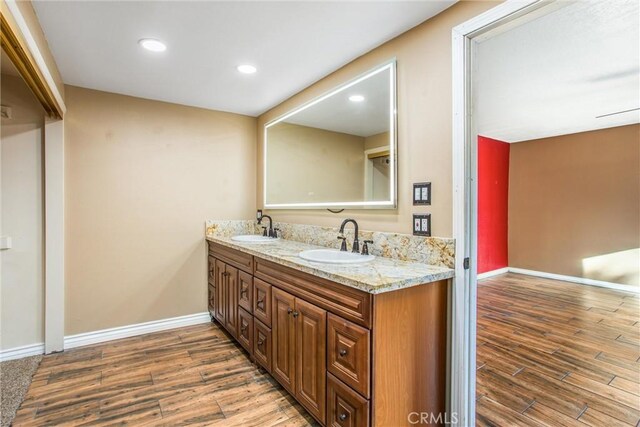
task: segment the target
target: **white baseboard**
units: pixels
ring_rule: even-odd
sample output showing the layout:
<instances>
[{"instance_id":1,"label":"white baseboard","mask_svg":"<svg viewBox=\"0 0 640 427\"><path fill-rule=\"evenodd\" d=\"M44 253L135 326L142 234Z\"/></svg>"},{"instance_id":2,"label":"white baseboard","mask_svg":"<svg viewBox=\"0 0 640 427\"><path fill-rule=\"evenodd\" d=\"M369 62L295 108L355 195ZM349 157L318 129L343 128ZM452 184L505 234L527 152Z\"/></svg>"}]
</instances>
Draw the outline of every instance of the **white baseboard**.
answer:
<instances>
[{"instance_id":1,"label":"white baseboard","mask_svg":"<svg viewBox=\"0 0 640 427\"><path fill-rule=\"evenodd\" d=\"M595 286L625 291L632 293L640 293L640 287L631 285L626 285L615 283L591 279L557 274L537 271L511 267L509 267L508 272L526 275L557 280L564 281L586 285Z\"/></svg>"},{"instance_id":2,"label":"white baseboard","mask_svg":"<svg viewBox=\"0 0 640 427\"><path fill-rule=\"evenodd\" d=\"M508 273L509 271L509 267L506 267L495 270L478 274L477 277L478 280L484 279L499 275Z\"/></svg>"},{"instance_id":3,"label":"white baseboard","mask_svg":"<svg viewBox=\"0 0 640 427\"><path fill-rule=\"evenodd\" d=\"M4 350L0 350L0 362L3 361L12 360L31 356L40 355L44 353L44 343L38 343Z\"/></svg>"},{"instance_id":4,"label":"white baseboard","mask_svg":"<svg viewBox=\"0 0 640 427\"><path fill-rule=\"evenodd\" d=\"M68 336L64 337L64 348L68 349L124 338L177 328L195 325L210 322L210 316L208 312L203 312L195 314L130 325L96 331Z\"/></svg>"}]
</instances>

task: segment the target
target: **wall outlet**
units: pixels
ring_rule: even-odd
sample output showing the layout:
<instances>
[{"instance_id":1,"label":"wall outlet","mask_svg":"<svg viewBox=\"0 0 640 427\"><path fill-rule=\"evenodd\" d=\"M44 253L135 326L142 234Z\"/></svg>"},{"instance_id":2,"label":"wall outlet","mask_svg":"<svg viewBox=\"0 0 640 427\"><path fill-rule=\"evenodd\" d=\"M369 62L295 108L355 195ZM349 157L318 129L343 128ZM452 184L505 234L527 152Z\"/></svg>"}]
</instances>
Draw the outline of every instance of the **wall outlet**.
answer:
<instances>
[{"instance_id":1,"label":"wall outlet","mask_svg":"<svg viewBox=\"0 0 640 427\"><path fill-rule=\"evenodd\" d=\"M413 205L431 205L431 182L423 182L421 183L413 183Z\"/></svg>"},{"instance_id":2,"label":"wall outlet","mask_svg":"<svg viewBox=\"0 0 640 427\"><path fill-rule=\"evenodd\" d=\"M431 236L431 214L413 214L413 235L426 236Z\"/></svg>"}]
</instances>

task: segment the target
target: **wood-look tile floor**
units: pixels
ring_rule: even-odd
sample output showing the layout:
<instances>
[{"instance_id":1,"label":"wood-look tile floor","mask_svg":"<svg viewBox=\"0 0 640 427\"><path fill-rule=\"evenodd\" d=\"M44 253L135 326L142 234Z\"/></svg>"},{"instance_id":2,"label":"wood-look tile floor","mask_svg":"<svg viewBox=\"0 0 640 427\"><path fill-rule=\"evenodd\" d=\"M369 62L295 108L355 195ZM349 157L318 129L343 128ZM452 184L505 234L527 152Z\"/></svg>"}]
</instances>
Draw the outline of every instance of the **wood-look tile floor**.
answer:
<instances>
[{"instance_id":1,"label":"wood-look tile floor","mask_svg":"<svg viewBox=\"0 0 640 427\"><path fill-rule=\"evenodd\" d=\"M258 426L300 426L313 424L313 418L268 375L252 364L247 355L214 324L206 324L136 337L70 350L63 353L45 356L34 377L25 399L14 418L14 426L69 425L113 425L117 424L165 426L191 425Z\"/></svg>"},{"instance_id":2,"label":"wood-look tile floor","mask_svg":"<svg viewBox=\"0 0 640 427\"><path fill-rule=\"evenodd\" d=\"M640 425L640 311L638 295L614 290L538 278L510 273L481 281L478 287L477 364L477 425L482 426L636 426Z\"/></svg>"}]
</instances>

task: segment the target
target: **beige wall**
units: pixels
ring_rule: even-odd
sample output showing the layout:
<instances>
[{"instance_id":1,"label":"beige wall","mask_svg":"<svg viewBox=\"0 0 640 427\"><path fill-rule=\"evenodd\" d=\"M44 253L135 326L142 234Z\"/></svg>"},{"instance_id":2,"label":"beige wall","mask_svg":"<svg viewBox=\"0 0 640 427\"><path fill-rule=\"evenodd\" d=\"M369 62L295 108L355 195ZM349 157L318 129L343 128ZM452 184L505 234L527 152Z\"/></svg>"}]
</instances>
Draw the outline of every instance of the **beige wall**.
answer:
<instances>
[{"instance_id":1,"label":"beige wall","mask_svg":"<svg viewBox=\"0 0 640 427\"><path fill-rule=\"evenodd\" d=\"M433 236L452 236L452 130L451 31L453 27L495 6L500 2L478 1L465 1L456 4L437 16L355 60L259 117L258 124L260 131L265 123L345 82L393 57L397 58L399 187L398 189L398 210L346 210L338 216L322 210L289 211L279 210L270 212L276 220L290 222L337 226L342 217L355 217L364 229L411 233L412 212L432 212ZM411 198L412 182L432 181L432 206L428 208L413 208ZM262 159L258 158L258 188L262 189ZM258 135L258 154L262 156L262 131ZM263 206L263 196L260 190L257 195L257 206Z\"/></svg>"},{"instance_id":2,"label":"beige wall","mask_svg":"<svg viewBox=\"0 0 640 427\"><path fill-rule=\"evenodd\" d=\"M364 199L364 138L358 136L288 123L281 122L268 129L269 146L268 151L269 160L268 199L270 203L286 203L339 202L360 201Z\"/></svg>"},{"instance_id":3,"label":"beige wall","mask_svg":"<svg viewBox=\"0 0 640 427\"><path fill-rule=\"evenodd\" d=\"M176 105L67 86L66 92L68 112L65 118L65 185L66 335L143 322L206 311L206 251L204 237L205 219L247 219L255 217L256 118Z\"/></svg>"},{"instance_id":4,"label":"beige wall","mask_svg":"<svg viewBox=\"0 0 640 427\"><path fill-rule=\"evenodd\" d=\"M632 125L512 144L510 153L509 208L509 266L638 286L640 264L640 125Z\"/></svg>"},{"instance_id":5,"label":"beige wall","mask_svg":"<svg viewBox=\"0 0 640 427\"><path fill-rule=\"evenodd\" d=\"M0 251L0 349L6 349L44 342L43 221L43 188L42 151L44 120L44 111L37 100L20 77L2 74L1 79L1 103L12 108L13 119L2 119L0 141L0 236L11 236L13 244L12 249Z\"/></svg>"},{"instance_id":6,"label":"beige wall","mask_svg":"<svg viewBox=\"0 0 640 427\"><path fill-rule=\"evenodd\" d=\"M383 147L389 147L389 139L390 135L389 132L383 132L378 134L372 135L365 138L364 146L365 150Z\"/></svg>"}]
</instances>

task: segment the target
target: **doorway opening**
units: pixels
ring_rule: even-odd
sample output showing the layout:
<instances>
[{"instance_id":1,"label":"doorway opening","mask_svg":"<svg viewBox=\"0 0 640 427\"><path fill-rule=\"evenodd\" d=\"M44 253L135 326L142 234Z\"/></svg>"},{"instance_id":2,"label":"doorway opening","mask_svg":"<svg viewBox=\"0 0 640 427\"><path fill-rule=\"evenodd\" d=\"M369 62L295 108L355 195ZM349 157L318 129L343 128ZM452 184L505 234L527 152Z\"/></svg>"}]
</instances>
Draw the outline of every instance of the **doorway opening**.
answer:
<instances>
[{"instance_id":1,"label":"doorway opening","mask_svg":"<svg viewBox=\"0 0 640 427\"><path fill-rule=\"evenodd\" d=\"M454 235L456 239L456 277L453 290L452 373L452 411L459 411L460 424L549 424L586 422L597 417L620 423L637 424L640 367L637 363L638 335L637 257L640 214L637 202L640 148L638 141L639 106L638 11L622 10L638 4L615 2L507 2L455 28L454 32ZM547 30L529 42L514 36L541 26ZM572 25L589 26L589 34L572 29ZM609 43L613 46L595 55L593 50ZM554 41L554 30L564 31L563 37ZM573 42L563 52L561 41ZM594 246L615 241L615 247ZM526 83L510 87L519 78ZM627 197L615 196L619 189ZM592 178L594 172L607 175ZM554 234L544 234L555 226ZM619 172L632 174L625 179ZM600 112L601 107L615 114ZM534 67L525 66L532 59ZM562 77L566 71L572 79Z\"/></svg>"}]
</instances>

